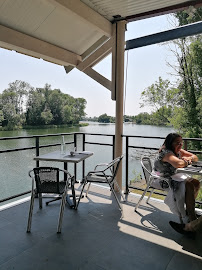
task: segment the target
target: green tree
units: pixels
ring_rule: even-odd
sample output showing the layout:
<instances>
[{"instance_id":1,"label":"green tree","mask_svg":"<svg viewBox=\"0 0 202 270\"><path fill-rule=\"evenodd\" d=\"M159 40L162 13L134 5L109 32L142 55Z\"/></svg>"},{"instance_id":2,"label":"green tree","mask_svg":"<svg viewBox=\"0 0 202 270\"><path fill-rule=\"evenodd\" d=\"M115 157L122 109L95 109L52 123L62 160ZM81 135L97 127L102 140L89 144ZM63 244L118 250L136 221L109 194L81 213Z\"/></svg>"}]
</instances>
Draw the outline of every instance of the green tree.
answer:
<instances>
[{"instance_id":1,"label":"green tree","mask_svg":"<svg viewBox=\"0 0 202 270\"><path fill-rule=\"evenodd\" d=\"M70 106L69 105L65 105L63 109L63 122L67 124L71 122L72 121L71 110Z\"/></svg>"},{"instance_id":2,"label":"green tree","mask_svg":"<svg viewBox=\"0 0 202 270\"><path fill-rule=\"evenodd\" d=\"M151 117L149 113L145 112L141 113L140 113L134 117L134 120L136 124L144 124L146 125L151 123Z\"/></svg>"},{"instance_id":3,"label":"green tree","mask_svg":"<svg viewBox=\"0 0 202 270\"><path fill-rule=\"evenodd\" d=\"M11 130L15 129L20 128L24 119L19 116L21 115L17 114L16 113L15 106L12 104L7 104L7 106L4 106L3 109L4 123L4 127L5 125L7 130Z\"/></svg>"},{"instance_id":4,"label":"green tree","mask_svg":"<svg viewBox=\"0 0 202 270\"><path fill-rule=\"evenodd\" d=\"M40 89L38 89L30 91L27 102L26 122L29 125L40 125L44 124L44 120L42 114L42 113L45 109L45 97L43 93Z\"/></svg>"},{"instance_id":5,"label":"green tree","mask_svg":"<svg viewBox=\"0 0 202 270\"><path fill-rule=\"evenodd\" d=\"M9 87L2 92L0 102L0 107L3 113L3 117L2 124L4 126L8 128L6 129L13 129L20 128L25 121L25 114L24 116L25 108L25 103L29 92L32 88L28 83L21 81L17 80L14 82L9 84Z\"/></svg>"},{"instance_id":6,"label":"green tree","mask_svg":"<svg viewBox=\"0 0 202 270\"><path fill-rule=\"evenodd\" d=\"M63 97L63 95L59 89L54 89L49 92L47 103L48 106L47 106L50 110L53 116L53 120L52 123L55 124L62 124L63 122L63 112L62 112L64 104Z\"/></svg>"},{"instance_id":7,"label":"green tree","mask_svg":"<svg viewBox=\"0 0 202 270\"><path fill-rule=\"evenodd\" d=\"M143 101L143 103L141 103L141 107L148 105L153 108L153 112L151 115L149 123L150 122L151 124L151 122L156 125L170 125L170 118L172 117L174 108L180 104L182 98L181 96L181 92L179 89L172 87L170 81L168 80L163 80L160 76L158 81L157 81L146 89L146 90L141 93L141 98Z\"/></svg>"},{"instance_id":8,"label":"green tree","mask_svg":"<svg viewBox=\"0 0 202 270\"><path fill-rule=\"evenodd\" d=\"M77 124L82 118L83 117L86 115L84 109L85 111L86 104L86 100L83 98L76 98L73 103L71 108L72 118L73 123Z\"/></svg>"},{"instance_id":9,"label":"green tree","mask_svg":"<svg viewBox=\"0 0 202 270\"><path fill-rule=\"evenodd\" d=\"M53 116L50 110L47 109L45 110L41 113L41 118L43 123L46 125L50 124L53 118Z\"/></svg>"},{"instance_id":10,"label":"green tree","mask_svg":"<svg viewBox=\"0 0 202 270\"><path fill-rule=\"evenodd\" d=\"M183 135L189 137L201 137L201 114L202 106L200 106L202 91L202 39L202 35L198 35L194 36L176 40L175 44L178 48L175 53L178 63L178 75L180 78L178 87L182 93L183 101L181 105L182 110L178 110L177 113L178 117L181 121L181 130ZM202 8L197 9L193 8L185 11L177 12L175 15L179 26L195 22L202 19ZM173 119L174 127L178 129L179 121ZM200 144L195 147L200 148Z\"/></svg>"},{"instance_id":11,"label":"green tree","mask_svg":"<svg viewBox=\"0 0 202 270\"><path fill-rule=\"evenodd\" d=\"M15 105L15 109L17 114L22 114L24 111L24 105L26 101L26 98L30 90L32 90L32 87L27 83L23 81L17 80L9 84L9 87L3 92L5 95L5 99L7 94L7 98L10 99L10 102L7 99L7 103L12 103L13 104Z\"/></svg>"},{"instance_id":12,"label":"green tree","mask_svg":"<svg viewBox=\"0 0 202 270\"><path fill-rule=\"evenodd\" d=\"M109 116L105 113L105 114L100 115L98 118L98 122L105 123L110 123L111 117Z\"/></svg>"},{"instance_id":13,"label":"green tree","mask_svg":"<svg viewBox=\"0 0 202 270\"><path fill-rule=\"evenodd\" d=\"M4 115L2 110L0 110L0 125L2 125L2 123L4 120Z\"/></svg>"}]
</instances>

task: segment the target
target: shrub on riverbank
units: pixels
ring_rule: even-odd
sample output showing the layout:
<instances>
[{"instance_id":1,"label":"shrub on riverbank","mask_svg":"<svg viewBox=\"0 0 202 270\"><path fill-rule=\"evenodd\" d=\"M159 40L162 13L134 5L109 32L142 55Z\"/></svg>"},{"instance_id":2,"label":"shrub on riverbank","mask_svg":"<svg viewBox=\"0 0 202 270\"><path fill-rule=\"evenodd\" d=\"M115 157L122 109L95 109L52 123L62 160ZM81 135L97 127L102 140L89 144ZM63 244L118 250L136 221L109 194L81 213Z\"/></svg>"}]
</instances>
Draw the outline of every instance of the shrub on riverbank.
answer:
<instances>
[{"instance_id":1,"label":"shrub on riverbank","mask_svg":"<svg viewBox=\"0 0 202 270\"><path fill-rule=\"evenodd\" d=\"M76 124L72 125L74 124L58 125L45 125L31 126L29 125L23 126L23 129L40 129L55 128L60 128L69 127L67 128L74 127L80 127L87 126L90 124L86 123L78 123L80 124Z\"/></svg>"},{"instance_id":2,"label":"shrub on riverbank","mask_svg":"<svg viewBox=\"0 0 202 270\"><path fill-rule=\"evenodd\" d=\"M12 128L12 130L27 129L39 129L56 128L61 128L68 127L66 128L81 127L87 126L90 124L86 123L79 123L79 124L59 125L38 125L34 126L28 125L22 127ZM0 126L0 131L6 131L11 130L6 127L4 127Z\"/></svg>"}]
</instances>

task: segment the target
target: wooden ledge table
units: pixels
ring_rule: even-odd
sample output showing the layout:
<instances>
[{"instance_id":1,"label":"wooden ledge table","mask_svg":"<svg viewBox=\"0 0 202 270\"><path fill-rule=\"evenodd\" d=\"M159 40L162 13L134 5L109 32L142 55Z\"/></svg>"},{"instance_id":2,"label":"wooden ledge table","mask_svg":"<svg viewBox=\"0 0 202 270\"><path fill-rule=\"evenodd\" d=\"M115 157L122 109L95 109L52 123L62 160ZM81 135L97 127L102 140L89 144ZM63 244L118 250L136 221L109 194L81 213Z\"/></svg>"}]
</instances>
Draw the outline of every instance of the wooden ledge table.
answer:
<instances>
[{"instance_id":1,"label":"wooden ledge table","mask_svg":"<svg viewBox=\"0 0 202 270\"><path fill-rule=\"evenodd\" d=\"M60 151L55 151L46 154L40 155L35 157L34 160L39 161L50 161L63 162L64 164L64 169L67 170L67 163L72 163L76 164L82 161L83 161L93 155L93 152L85 151L81 151L75 152L72 156L69 151L62 155ZM71 183L71 185L73 201L67 195L67 201L71 208L75 208L76 204L76 198L74 186L75 180L74 178L74 182ZM76 174L76 166L75 168L75 176ZM66 179L66 174L65 177Z\"/></svg>"}]
</instances>

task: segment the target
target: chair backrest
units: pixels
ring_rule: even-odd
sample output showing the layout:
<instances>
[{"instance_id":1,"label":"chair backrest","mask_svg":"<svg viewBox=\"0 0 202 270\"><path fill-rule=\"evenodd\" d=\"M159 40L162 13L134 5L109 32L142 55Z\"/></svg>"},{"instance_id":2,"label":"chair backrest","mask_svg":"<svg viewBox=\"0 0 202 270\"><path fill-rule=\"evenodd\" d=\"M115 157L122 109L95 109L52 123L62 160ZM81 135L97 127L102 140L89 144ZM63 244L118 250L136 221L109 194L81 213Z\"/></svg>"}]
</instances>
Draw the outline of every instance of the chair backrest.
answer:
<instances>
[{"instance_id":1,"label":"chair backrest","mask_svg":"<svg viewBox=\"0 0 202 270\"><path fill-rule=\"evenodd\" d=\"M150 176L151 176L152 168L152 166L151 161L149 157L142 157L141 160L141 164L145 178L147 184L148 184Z\"/></svg>"},{"instance_id":2,"label":"chair backrest","mask_svg":"<svg viewBox=\"0 0 202 270\"><path fill-rule=\"evenodd\" d=\"M117 174L122 158L123 160L123 155L121 156L116 158L108 164L107 169L110 169L112 173L111 181L109 182L113 182L113 181L115 178Z\"/></svg>"},{"instance_id":3,"label":"chair backrest","mask_svg":"<svg viewBox=\"0 0 202 270\"><path fill-rule=\"evenodd\" d=\"M35 181L38 194L39 193L55 193L60 194L61 192L60 193L61 188L59 184L60 184L59 177L59 168L49 167L38 167L33 169L34 173ZM65 185L65 182L64 183Z\"/></svg>"}]
</instances>

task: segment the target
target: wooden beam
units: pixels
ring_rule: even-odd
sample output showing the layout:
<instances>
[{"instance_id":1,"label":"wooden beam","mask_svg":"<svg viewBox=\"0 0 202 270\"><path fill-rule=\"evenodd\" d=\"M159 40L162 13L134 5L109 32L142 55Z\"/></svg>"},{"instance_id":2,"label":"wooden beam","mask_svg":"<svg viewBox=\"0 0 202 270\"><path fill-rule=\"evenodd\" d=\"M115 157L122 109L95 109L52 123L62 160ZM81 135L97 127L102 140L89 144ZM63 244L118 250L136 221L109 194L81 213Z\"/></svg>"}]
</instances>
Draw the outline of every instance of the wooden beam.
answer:
<instances>
[{"instance_id":1,"label":"wooden beam","mask_svg":"<svg viewBox=\"0 0 202 270\"><path fill-rule=\"evenodd\" d=\"M67 74L72 70L74 69L74 67L70 65L68 66L64 66L64 68Z\"/></svg>"},{"instance_id":2,"label":"wooden beam","mask_svg":"<svg viewBox=\"0 0 202 270\"><path fill-rule=\"evenodd\" d=\"M112 48L112 39L110 39L106 42L99 48L87 58L82 62L77 65L77 69L81 70L79 71L84 71L86 68L90 66L91 67L93 66L104 58L111 52Z\"/></svg>"},{"instance_id":3,"label":"wooden beam","mask_svg":"<svg viewBox=\"0 0 202 270\"><path fill-rule=\"evenodd\" d=\"M17 51L17 52L43 59L53 63L65 66L69 65L76 66L81 59L82 58L78 55L66 50L51 44L32 37L17 31L11 29L4 26L0 25L0 48L2 45L2 47L13 50Z\"/></svg>"},{"instance_id":4,"label":"wooden beam","mask_svg":"<svg viewBox=\"0 0 202 270\"><path fill-rule=\"evenodd\" d=\"M111 37L112 31L112 26L111 22L106 19L101 15L95 11L79 0L48 0L50 1L55 4L56 4L65 9L65 8L70 10L76 14L81 18L91 24L96 27L98 31L103 33L103 35L105 35L109 37Z\"/></svg>"},{"instance_id":5,"label":"wooden beam","mask_svg":"<svg viewBox=\"0 0 202 270\"><path fill-rule=\"evenodd\" d=\"M86 74L93 79L99 83L103 86L107 88L107 89L111 91L111 81L106 78L97 72L93 69L89 67L85 69L84 72Z\"/></svg>"},{"instance_id":6,"label":"wooden beam","mask_svg":"<svg viewBox=\"0 0 202 270\"><path fill-rule=\"evenodd\" d=\"M86 58L92 53L105 43L109 38L105 36L103 36L98 40L89 48L81 55L82 59L85 59Z\"/></svg>"},{"instance_id":7,"label":"wooden beam","mask_svg":"<svg viewBox=\"0 0 202 270\"><path fill-rule=\"evenodd\" d=\"M112 100L116 100L116 82L117 84L116 75L117 59L117 23L115 23L113 24L113 28L112 41L113 39L112 48L112 73L111 71L112 77L112 85L111 98Z\"/></svg>"},{"instance_id":8,"label":"wooden beam","mask_svg":"<svg viewBox=\"0 0 202 270\"><path fill-rule=\"evenodd\" d=\"M89 48L81 55L82 59L85 59L86 58L99 47L104 43L105 43L108 38L109 37L103 36L97 41ZM75 68L72 66L66 66L64 67L67 74L72 70Z\"/></svg>"}]
</instances>

